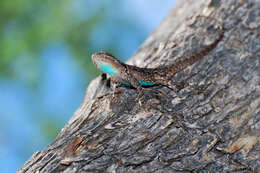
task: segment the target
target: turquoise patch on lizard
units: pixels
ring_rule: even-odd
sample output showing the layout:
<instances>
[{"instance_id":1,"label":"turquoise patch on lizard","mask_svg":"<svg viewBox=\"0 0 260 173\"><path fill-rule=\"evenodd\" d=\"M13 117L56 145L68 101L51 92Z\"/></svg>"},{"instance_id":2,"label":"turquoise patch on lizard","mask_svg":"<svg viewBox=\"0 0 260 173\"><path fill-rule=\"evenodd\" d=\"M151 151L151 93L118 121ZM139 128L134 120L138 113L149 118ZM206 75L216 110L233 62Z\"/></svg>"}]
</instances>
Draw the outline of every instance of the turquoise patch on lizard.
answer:
<instances>
[{"instance_id":1,"label":"turquoise patch on lizard","mask_svg":"<svg viewBox=\"0 0 260 173\"><path fill-rule=\"evenodd\" d=\"M111 64L99 61L100 62L97 62L98 67L104 72L110 75L113 75L119 72L114 68L113 67Z\"/></svg>"}]
</instances>

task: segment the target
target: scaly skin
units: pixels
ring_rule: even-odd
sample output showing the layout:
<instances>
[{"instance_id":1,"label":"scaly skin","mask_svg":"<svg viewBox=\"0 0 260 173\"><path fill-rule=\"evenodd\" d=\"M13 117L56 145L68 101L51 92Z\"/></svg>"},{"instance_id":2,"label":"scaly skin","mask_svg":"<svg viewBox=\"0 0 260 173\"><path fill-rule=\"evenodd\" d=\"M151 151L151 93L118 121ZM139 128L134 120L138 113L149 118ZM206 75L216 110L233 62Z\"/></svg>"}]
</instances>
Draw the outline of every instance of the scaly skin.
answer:
<instances>
[{"instance_id":1,"label":"scaly skin","mask_svg":"<svg viewBox=\"0 0 260 173\"><path fill-rule=\"evenodd\" d=\"M163 85L173 89L173 85L170 79L174 75L179 72L201 59L209 52L216 47L219 41L223 38L224 34L223 25L220 26L221 31L217 39L211 44L199 52L198 52L187 58L183 58L178 61L166 66L160 66L156 68L142 68L135 66L126 64L120 61L112 55L105 51L101 51L92 55L92 60L95 65L104 72L111 76L111 80L113 84L119 83L126 86L132 86L136 88L138 92L139 102L143 95L143 90L142 86L146 86ZM115 84L114 87L115 89Z\"/></svg>"}]
</instances>

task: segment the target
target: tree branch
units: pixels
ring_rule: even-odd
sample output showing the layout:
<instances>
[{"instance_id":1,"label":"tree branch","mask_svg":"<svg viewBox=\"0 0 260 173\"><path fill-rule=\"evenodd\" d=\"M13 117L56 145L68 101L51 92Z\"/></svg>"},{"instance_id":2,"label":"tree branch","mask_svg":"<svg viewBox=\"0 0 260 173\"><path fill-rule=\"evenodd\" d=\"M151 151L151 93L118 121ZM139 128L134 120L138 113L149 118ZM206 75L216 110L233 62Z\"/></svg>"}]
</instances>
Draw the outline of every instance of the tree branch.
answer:
<instances>
[{"instance_id":1,"label":"tree branch","mask_svg":"<svg viewBox=\"0 0 260 173\"><path fill-rule=\"evenodd\" d=\"M234 171L243 172L260 172L259 150L260 123L260 52L259 1L213 0L209 1L199 0L195 1L181 0L156 30L151 34L132 58L129 63L142 67L154 67L169 63L192 54L213 40L217 34L212 27L214 22L210 20L203 22L190 20L190 16L200 15L213 17L224 22L225 34L223 39L214 50L198 62L174 76L171 80L185 84L175 92L163 86L145 88L144 98L146 102L144 107L139 107L136 100L137 94L136 90L120 86L116 95L116 100L112 100L111 91L109 87L109 81L105 75L94 80L89 86L84 100L69 122L62 130L53 143L44 150L33 155L18 172L136 172L230 172Z\"/></svg>"}]
</instances>

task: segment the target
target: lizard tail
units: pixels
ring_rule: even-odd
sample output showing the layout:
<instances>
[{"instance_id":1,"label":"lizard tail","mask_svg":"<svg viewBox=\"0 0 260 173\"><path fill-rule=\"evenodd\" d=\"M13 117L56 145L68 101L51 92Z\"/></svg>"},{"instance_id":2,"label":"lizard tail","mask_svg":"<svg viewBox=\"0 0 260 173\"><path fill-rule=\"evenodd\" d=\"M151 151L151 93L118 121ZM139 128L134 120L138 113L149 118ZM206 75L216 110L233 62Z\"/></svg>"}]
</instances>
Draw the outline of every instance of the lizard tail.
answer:
<instances>
[{"instance_id":1,"label":"lizard tail","mask_svg":"<svg viewBox=\"0 0 260 173\"><path fill-rule=\"evenodd\" d=\"M221 41L224 35L224 31L223 27L224 23L219 21L217 22L221 24L219 25L220 29L220 33L217 39L211 44L202 50L194 54L187 58L182 58L182 59L178 61L173 64L166 66L168 73L166 74L168 79L170 79L173 75L187 67L193 64L197 61L199 60L209 52L215 48L219 42L220 41ZM202 17L207 17L205 16L199 16ZM215 18L212 19L216 20Z\"/></svg>"}]
</instances>

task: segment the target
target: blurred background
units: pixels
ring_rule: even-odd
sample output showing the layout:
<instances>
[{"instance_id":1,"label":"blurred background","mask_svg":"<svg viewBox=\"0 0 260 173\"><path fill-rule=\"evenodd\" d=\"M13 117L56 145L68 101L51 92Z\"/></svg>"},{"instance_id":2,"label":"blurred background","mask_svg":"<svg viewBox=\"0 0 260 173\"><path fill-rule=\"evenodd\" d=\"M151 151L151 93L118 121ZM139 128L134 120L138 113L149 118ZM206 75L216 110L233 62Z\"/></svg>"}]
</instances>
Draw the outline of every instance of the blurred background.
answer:
<instances>
[{"instance_id":1,"label":"blurred background","mask_svg":"<svg viewBox=\"0 0 260 173\"><path fill-rule=\"evenodd\" d=\"M153 30L157 27L173 6L175 0L166 0L162 2L157 0L137 0L123 1L115 0L111 1L107 0L55 0L1 0L0 7L0 116L0 173L8 173L17 171L34 152L41 150L53 141L59 132L80 105L89 82L100 73L91 62L91 53L102 50L108 50L123 61L127 60L137 49Z\"/></svg>"}]
</instances>

